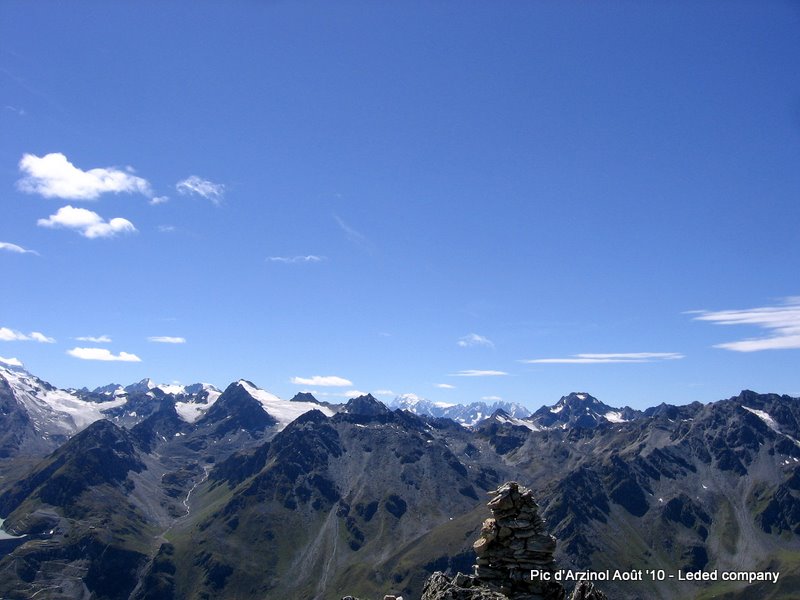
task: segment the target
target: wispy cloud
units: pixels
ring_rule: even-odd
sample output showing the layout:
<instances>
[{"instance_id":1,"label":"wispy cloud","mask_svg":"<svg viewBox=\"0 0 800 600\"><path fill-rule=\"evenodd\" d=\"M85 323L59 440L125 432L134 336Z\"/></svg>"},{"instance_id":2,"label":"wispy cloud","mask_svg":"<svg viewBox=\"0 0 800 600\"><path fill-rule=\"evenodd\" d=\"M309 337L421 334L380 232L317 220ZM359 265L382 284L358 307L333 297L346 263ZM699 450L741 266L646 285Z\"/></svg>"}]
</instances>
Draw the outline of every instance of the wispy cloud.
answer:
<instances>
[{"instance_id":1,"label":"wispy cloud","mask_svg":"<svg viewBox=\"0 0 800 600\"><path fill-rule=\"evenodd\" d=\"M74 338L78 341L81 341L95 343L111 343L112 339L106 335L102 335L100 336L84 336Z\"/></svg>"},{"instance_id":2,"label":"wispy cloud","mask_svg":"<svg viewBox=\"0 0 800 600\"><path fill-rule=\"evenodd\" d=\"M297 385L302 385L328 387L344 387L353 385L350 380L336 376L322 376L316 375L308 378L300 377L293 377L290 382Z\"/></svg>"},{"instance_id":3,"label":"wispy cloud","mask_svg":"<svg viewBox=\"0 0 800 600\"><path fill-rule=\"evenodd\" d=\"M23 108L17 107L10 105L4 105L3 109L13 112L19 116L22 117L27 116L27 111Z\"/></svg>"},{"instance_id":4,"label":"wispy cloud","mask_svg":"<svg viewBox=\"0 0 800 600\"><path fill-rule=\"evenodd\" d=\"M182 337L164 336L151 336L146 339L150 342L156 343L177 344L186 344L186 339Z\"/></svg>"},{"instance_id":5,"label":"wispy cloud","mask_svg":"<svg viewBox=\"0 0 800 600\"><path fill-rule=\"evenodd\" d=\"M485 401L494 402L501 401L502 397L494 395L488 395L490 396L485 396L481 397L481 400Z\"/></svg>"},{"instance_id":6,"label":"wispy cloud","mask_svg":"<svg viewBox=\"0 0 800 600\"><path fill-rule=\"evenodd\" d=\"M149 204L154 205L158 205L163 204L169 201L169 197L167 196L157 196L152 198L149 202Z\"/></svg>"},{"instance_id":7,"label":"wispy cloud","mask_svg":"<svg viewBox=\"0 0 800 600\"><path fill-rule=\"evenodd\" d=\"M496 370L478 370L470 369L468 370L462 370L455 373L450 374L450 376L467 377L475 377L498 376L506 376L509 374L507 372Z\"/></svg>"},{"instance_id":8,"label":"wispy cloud","mask_svg":"<svg viewBox=\"0 0 800 600\"><path fill-rule=\"evenodd\" d=\"M791 349L800 349L800 297L785 298L783 305L737 310L709 311L694 311L696 315L694 320L711 322L720 325L753 325L765 330L770 333L765 337L748 339L718 344L713 347L739 352L752 352L766 350Z\"/></svg>"},{"instance_id":9,"label":"wispy cloud","mask_svg":"<svg viewBox=\"0 0 800 600\"><path fill-rule=\"evenodd\" d=\"M27 334L5 327L0 327L0 341L33 341L41 343L55 343L56 340L41 333L36 331Z\"/></svg>"},{"instance_id":10,"label":"wispy cloud","mask_svg":"<svg viewBox=\"0 0 800 600\"><path fill-rule=\"evenodd\" d=\"M152 195L150 183L145 179L134 175L131 168L124 170L114 167L96 168L85 171L75 166L61 153L51 153L41 157L30 154L24 154L18 165L24 176L16 182L18 189L26 193L37 194L47 198L55 198L79 200L95 200L105 193L137 193L145 195Z\"/></svg>"},{"instance_id":11,"label":"wispy cloud","mask_svg":"<svg viewBox=\"0 0 800 600\"><path fill-rule=\"evenodd\" d=\"M454 389L457 387L455 386L450 384L444 383L436 383L438 384L434 384L434 387L441 389Z\"/></svg>"},{"instance_id":12,"label":"wispy cloud","mask_svg":"<svg viewBox=\"0 0 800 600\"><path fill-rule=\"evenodd\" d=\"M380 389L375 391L371 393L375 396L386 397L391 397L397 395L391 390Z\"/></svg>"},{"instance_id":13,"label":"wispy cloud","mask_svg":"<svg viewBox=\"0 0 800 600\"><path fill-rule=\"evenodd\" d=\"M121 352L115 355L106 348L85 348L77 347L67 351L67 354L76 358L83 360L108 361L131 362L141 362L141 360L137 355L125 352Z\"/></svg>"},{"instance_id":14,"label":"wispy cloud","mask_svg":"<svg viewBox=\"0 0 800 600\"><path fill-rule=\"evenodd\" d=\"M360 246L366 250L372 250L372 245L367 237L352 227L337 215L332 215L340 228L345 234L348 240Z\"/></svg>"},{"instance_id":15,"label":"wispy cloud","mask_svg":"<svg viewBox=\"0 0 800 600\"><path fill-rule=\"evenodd\" d=\"M176 190L183 195L197 195L209 200L215 205L219 205L223 200L225 189L224 185L211 182L194 175L176 183Z\"/></svg>"},{"instance_id":16,"label":"wispy cloud","mask_svg":"<svg viewBox=\"0 0 800 600\"><path fill-rule=\"evenodd\" d=\"M19 359L15 358L7 358L0 356L0 363L2 363L11 366L19 367L23 367L23 363Z\"/></svg>"},{"instance_id":17,"label":"wispy cloud","mask_svg":"<svg viewBox=\"0 0 800 600\"><path fill-rule=\"evenodd\" d=\"M494 343L486 337L473 333L467 335L460 338L457 343L459 347L468 347L481 346L494 348Z\"/></svg>"},{"instance_id":18,"label":"wispy cloud","mask_svg":"<svg viewBox=\"0 0 800 600\"><path fill-rule=\"evenodd\" d=\"M171 233L176 231L178 229L174 226L170 225L158 225L157 230L161 233Z\"/></svg>"},{"instance_id":19,"label":"wispy cloud","mask_svg":"<svg viewBox=\"0 0 800 600\"><path fill-rule=\"evenodd\" d=\"M267 262L272 262L288 264L303 263L316 263L325 261L327 257L315 255L299 255L297 256L275 256L267 257Z\"/></svg>"},{"instance_id":20,"label":"wispy cloud","mask_svg":"<svg viewBox=\"0 0 800 600\"><path fill-rule=\"evenodd\" d=\"M675 360L684 358L683 354L670 352L666 353L662 352L640 352L636 353L587 353L577 354L564 358L545 358L520 360L520 362L528 364L600 364L623 363L646 363L667 360Z\"/></svg>"},{"instance_id":21,"label":"wispy cloud","mask_svg":"<svg viewBox=\"0 0 800 600\"><path fill-rule=\"evenodd\" d=\"M106 221L98 214L86 209L73 207L68 205L59 209L55 214L46 219L39 219L36 224L42 227L70 229L87 238L108 238L124 233L132 233L137 231L133 224L126 219L117 217Z\"/></svg>"},{"instance_id":22,"label":"wispy cloud","mask_svg":"<svg viewBox=\"0 0 800 600\"><path fill-rule=\"evenodd\" d=\"M38 255L37 251L27 249L15 244L6 242L0 242L0 250L1 250L13 253L24 254L28 253Z\"/></svg>"}]
</instances>

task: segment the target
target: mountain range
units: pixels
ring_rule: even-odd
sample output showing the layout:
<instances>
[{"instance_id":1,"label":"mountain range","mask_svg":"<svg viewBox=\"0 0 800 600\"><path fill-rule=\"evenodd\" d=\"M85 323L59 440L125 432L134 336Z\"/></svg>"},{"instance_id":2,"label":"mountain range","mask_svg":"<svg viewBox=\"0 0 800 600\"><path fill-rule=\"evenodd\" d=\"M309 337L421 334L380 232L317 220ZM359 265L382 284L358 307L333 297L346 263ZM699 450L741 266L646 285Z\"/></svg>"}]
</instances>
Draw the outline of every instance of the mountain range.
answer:
<instances>
[{"instance_id":1,"label":"mountain range","mask_svg":"<svg viewBox=\"0 0 800 600\"><path fill-rule=\"evenodd\" d=\"M800 581L800 398L747 391L709 404L663 405L643 411L607 406L586 392L572 393L532 413L514 405L442 405L405 395L387 406L366 394L338 406L320 402L307 393L285 401L242 378L221 391L206 384L181 387L144 381L126 387L113 385L93 390L60 390L20 368L0 367L0 515L7 539L0 539L0 598L339 598L348 594L374 598L388 592L419 599L423 582L434 570L469 572L476 559L471 547L486 514L486 492L511 479L533 489L548 527L558 539L556 554L560 567L578 570L631 569L781 572L777 583L606 582L603 589L613 598L790 598Z\"/></svg>"}]
</instances>

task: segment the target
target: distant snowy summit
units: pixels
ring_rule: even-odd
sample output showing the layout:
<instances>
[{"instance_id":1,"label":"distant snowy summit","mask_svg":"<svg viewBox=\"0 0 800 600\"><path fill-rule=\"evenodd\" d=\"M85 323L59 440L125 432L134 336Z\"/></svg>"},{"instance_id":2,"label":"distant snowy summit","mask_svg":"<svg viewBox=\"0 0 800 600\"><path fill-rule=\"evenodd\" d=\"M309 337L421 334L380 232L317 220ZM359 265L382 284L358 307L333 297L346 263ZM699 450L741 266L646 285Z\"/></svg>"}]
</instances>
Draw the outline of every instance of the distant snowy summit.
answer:
<instances>
[{"instance_id":1,"label":"distant snowy summit","mask_svg":"<svg viewBox=\"0 0 800 600\"><path fill-rule=\"evenodd\" d=\"M531 423L538 429L569 428L575 427L590 428L606 423L620 423L634 420L646 416L643 412L627 407L615 408L605 404L589 394L584 392L574 392L562 397L554 406L544 406L533 413L526 421Z\"/></svg>"},{"instance_id":2,"label":"distant snowy summit","mask_svg":"<svg viewBox=\"0 0 800 600\"><path fill-rule=\"evenodd\" d=\"M413 394L403 394L388 403L388 408L405 410L419 416L428 416L436 418L447 418L466 426L473 426L500 410L511 417L521 419L527 417L531 414L527 408L515 403L500 401L496 401L490 404L482 401L468 404L457 404L431 401Z\"/></svg>"}]
</instances>

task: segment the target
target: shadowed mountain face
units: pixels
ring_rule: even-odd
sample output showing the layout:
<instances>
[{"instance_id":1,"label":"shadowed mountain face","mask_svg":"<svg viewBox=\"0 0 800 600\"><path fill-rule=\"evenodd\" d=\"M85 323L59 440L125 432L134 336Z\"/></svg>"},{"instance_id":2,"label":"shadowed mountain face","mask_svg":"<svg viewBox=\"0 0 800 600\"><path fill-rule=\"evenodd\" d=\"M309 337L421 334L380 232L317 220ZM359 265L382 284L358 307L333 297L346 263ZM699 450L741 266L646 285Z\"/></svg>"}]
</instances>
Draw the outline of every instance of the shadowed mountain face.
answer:
<instances>
[{"instance_id":1,"label":"shadowed mountain face","mask_svg":"<svg viewBox=\"0 0 800 600\"><path fill-rule=\"evenodd\" d=\"M226 592L232 596L254 590L266 597L322 597L340 589L343 595L354 580L368 578L357 587L370 589L369 578L391 576L390 568L376 564L390 560L397 551L459 515L474 509L486 484L498 481L490 468L465 457L466 433L448 440L442 432L409 413L391 412L369 396L350 401L346 410L330 418L317 411L307 413L256 451L230 457L215 468L203 488L207 498L218 498L191 536L191 548L176 537L175 553L191 552L193 563L205 565L176 586L178 597ZM287 579L283 573L297 570L310 575ZM400 582L411 574L394 573ZM466 458L466 464L457 456L454 447Z\"/></svg>"},{"instance_id":2,"label":"shadowed mountain face","mask_svg":"<svg viewBox=\"0 0 800 600\"><path fill-rule=\"evenodd\" d=\"M88 427L35 467L31 473L0 494L0 513L6 516L5 525L27 535L31 540L15 550L11 556L0 562L0 597L31 597L49 589L60 589L66 596L78 598L91 593L96 597L125 597L137 583L137 570L149 560L146 545L152 533L149 516L131 496L136 484L129 476L144 472L147 468L135 440L131 434L107 421L98 421Z\"/></svg>"},{"instance_id":3,"label":"shadowed mountain face","mask_svg":"<svg viewBox=\"0 0 800 600\"><path fill-rule=\"evenodd\" d=\"M261 431L273 425L277 424L277 420L266 412L258 401L252 397L243 386L238 383L231 383L212 407L199 419L197 426L209 428L213 436L220 437L238 430L244 430L250 432Z\"/></svg>"},{"instance_id":4,"label":"shadowed mountain face","mask_svg":"<svg viewBox=\"0 0 800 600\"><path fill-rule=\"evenodd\" d=\"M304 598L379 597L388 592L419 598L424 580L435 570L468 571L476 558L471 548L485 513L486 492L506 480L518 480L532 489L548 528L558 539L558 566L582 569L776 570L783 574L771 591L792 590L800 571L800 399L750 392L708 405L662 406L643 412L611 408L585 394L573 394L525 419L498 412L475 427L389 409L369 395L354 399L336 411L305 396L283 402L243 381L231 385L192 422L176 412L181 406L170 394L154 392L150 415L128 430L101 419L31 466L17 454L3 459L9 476L0 483L0 513L8 530L28 536L0 560L0 597L22 597L61 584L63 597L146 598ZM611 598L697 598L704 590L700 583L609 584L602 586ZM7 439L28 439L27 413L9 411ZM0 379L0 397L11 410L19 404ZM732 598L758 597L749 589L728 585Z\"/></svg>"}]
</instances>

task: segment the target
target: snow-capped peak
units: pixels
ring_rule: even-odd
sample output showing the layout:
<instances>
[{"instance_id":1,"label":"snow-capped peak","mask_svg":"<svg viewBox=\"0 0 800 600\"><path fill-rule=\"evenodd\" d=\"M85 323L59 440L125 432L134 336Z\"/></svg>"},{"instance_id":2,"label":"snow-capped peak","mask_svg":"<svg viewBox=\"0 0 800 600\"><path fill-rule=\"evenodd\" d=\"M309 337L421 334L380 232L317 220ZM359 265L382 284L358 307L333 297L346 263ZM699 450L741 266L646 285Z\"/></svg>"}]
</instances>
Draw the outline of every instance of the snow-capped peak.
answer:
<instances>
[{"instance_id":1,"label":"snow-capped peak","mask_svg":"<svg viewBox=\"0 0 800 600\"><path fill-rule=\"evenodd\" d=\"M444 409L456 406L456 404L437 401L432 401L413 393L405 393L397 396L391 404L393 407L408 410L421 406L427 406Z\"/></svg>"},{"instance_id":2,"label":"snow-capped peak","mask_svg":"<svg viewBox=\"0 0 800 600\"><path fill-rule=\"evenodd\" d=\"M72 435L95 421L105 418L103 411L125 404L126 398L110 400L100 403L87 401L66 390L59 389L31 374L22 368L3 364L0 368L0 377L8 383L17 402L22 405L32 420L36 429L45 437L52 435Z\"/></svg>"},{"instance_id":3,"label":"snow-capped peak","mask_svg":"<svg viewBox=\"0 0 800 600\"><path fill-rule=\"evenodd\" d=\"M327 416L333 416L334 412L330 408L317 404L309 402L300 402L288 400L284 400L264 390L257 387L247 380L241 379L236 383L241 387L253 398L261 404L264 411L277 420L279 424L277 428L282 429L291 422L303 414L312 410L318 410L322 412Z\"/></svg>"},{"instance_id":4,"label":"snow-capped peak","mask_svg":"<svg viewBox=\"0 0 800 600\"><path fill-rule=\"evenodd\" d=\"M13 357L11 358L7 358L0 356L0 368L5 368L9 370L20 370L25 371L24 366L22 362L18 359Z\"/></svg>"},{"instance_id":5,"label":"snow-capped peak","mask_svg":"<svg viewBox=\"0 0 800 600\"><path fill-rule=\"evenodd\" d=\"M177 384L158 384L153 387L153 389L158 389L166 394L175 395L181 394L185 394L186 392L185 386Z\"/></svg>"},{"instance_id":6,"label":"snow-capped peak","mask_svg":"<svg viewBox=\"0 0 800 600\"><path fill-rule=\"evenodd\" d=\"M544 406L535 412L530 420L543 429L568 426L588 428L604 423L624 423L637 417L640 413L628 407L616 408L606 405L596 398L585 392L573 392L561 398L554 406Z\"/></svg>"}]
</instances>

